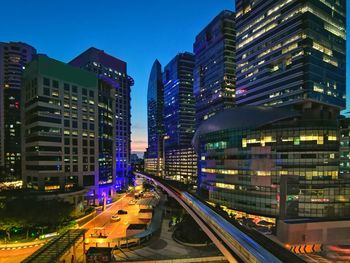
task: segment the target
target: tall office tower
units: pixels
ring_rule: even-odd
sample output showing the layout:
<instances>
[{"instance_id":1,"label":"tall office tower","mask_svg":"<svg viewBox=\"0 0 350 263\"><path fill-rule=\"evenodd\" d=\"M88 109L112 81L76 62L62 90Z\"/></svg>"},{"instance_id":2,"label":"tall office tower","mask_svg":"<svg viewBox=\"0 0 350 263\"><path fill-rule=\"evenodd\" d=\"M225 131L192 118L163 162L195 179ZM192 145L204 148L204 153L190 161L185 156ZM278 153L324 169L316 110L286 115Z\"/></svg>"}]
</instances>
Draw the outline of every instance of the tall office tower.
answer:
<instances>
[{"instance_id":1,"label":"tall office tower","mask_svg":"<svg viewBox=\"0 0 350 263\"><path fill-rule=\"evenodd\" d=\"M340 109L345 108L346 42L346 0L300 0L296 1L284 0L257 0L253 1L241 0L236 0L236 38L237 86L236 97L237 105L249 104L254 105L279 106L289 104L293 104L303 101L320 102L324 104L334 106Z\"/></svg>"},{"instance_id":2,"label":"tall office tower","mask_svg":"<svg viewBox=\"0 0 350 263\"><path fill-rule=\"evenodd\" d=\"M197 36L193 47L195 56L194 79L194 87L193 91L196 99L196 128L205 120L212 116L216 113L228 108L232 108L235 104L235 21L234 23L235 15L232 11L223 11L200 32Z\"/></svg>"},{"instance_id":3,"label":"tall office tower","mask_svg":"<svg viewBox=\"0 0 350 263\"><path fill-rule=\"evenodd\" d=\"M72 60L69 64L95 73L99 79L107 81L111 85L115 87L115 103L116 142L115 149L116 147L116 174L117 178L116 182L118 188L120 186L123 187L126 183L126 177L131 170L130 158L131 142L131 99L130 95L131 91L131 87L134 83L133 79L127 75L127 63L106 53L102 50L91 47L81 54Z\"/></svg>"},{"instance_id":4,"label":"tall office tower","mask_svg":"<svg viewBox=\"0 0 350 263\"><path fill-rule=\"evenodd\" d=\"M339 151L340 165L339 167L340 177L346 179L350 179L350 119L347 112L347 116L343 116L340 120L340 146Z\"/></svg>"},{"instance_id":5,"label":"tall office tower","mask_svg":"<svg viewBox=\"0 0 350 263\"><path fill-rule=\"evenodd\" d=\"M98 79L95 74L71 66L43 55L38 55L27 67L23 75L23 81L24 89L22 93L22 103L26 107L22 107L22 157L23 181L25 187L40 191L73 190L79 187L93 187L115 182L115 117L115 88L111 83Z\"/></svg>"},{"instance_id":6,"label":"tall office tower","mask_svg":"<svg viewBox=\"0 0 350 263\"><path fill-rule=\"evenodd\" d=\"M161 65L157 59L153 64L149 78L147 100L148 129L148 146L147 150L145 154L145 171L151 174L161 176L164 166L163 161L163 148L164 130L163 115L163 111L164 89L162 81L162 72Z\"/></svg>"},{"instance_id":7,"label":"tall office tower","mask_svg":"<svg viewBox=\"0 0 350 263\"><path fill-rule=\"evenodd\" d=\"M165 177L186 183L196 183L197 158L191 143L195 127L195 106L193 92L193 78L194 58L193 54L187 52L178 54L168 63L164 69L163 77L164 89L164 123L166 136L164 141L165 155Z\"/></svg>"},{"instance_id":8,"label":"tall office tower","mask_svg":"<svg viewBox=\"0 0 350 263\"><path fill-rule=\"evenodd\" d=\"M21 83L22 74L26 64L30 62L37 51L31 46L27 44L19 42L12 42L6 43L0 42L0 180L19 180L21 177L21 145L20 141L21 135L21 128L20 111L21 107L20 100L22 84Z\"/></svg>"}]
</instances>

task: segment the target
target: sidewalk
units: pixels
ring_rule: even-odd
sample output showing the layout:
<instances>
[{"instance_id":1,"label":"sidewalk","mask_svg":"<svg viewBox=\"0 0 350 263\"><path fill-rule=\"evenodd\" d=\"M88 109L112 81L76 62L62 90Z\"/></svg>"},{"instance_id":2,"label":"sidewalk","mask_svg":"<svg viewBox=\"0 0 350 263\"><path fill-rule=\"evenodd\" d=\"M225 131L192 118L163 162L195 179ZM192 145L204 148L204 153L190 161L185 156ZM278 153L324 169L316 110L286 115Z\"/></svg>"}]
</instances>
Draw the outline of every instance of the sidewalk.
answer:
<instances>
[{"instance_id":1,"label":"sidewalk","mask_svg":"<svg viewBox=\"0 0 350 263\"><path fill-rule=\"evenodd\" d=\"M51 239L42 239L44 240L39 240L28 242L19 242L3 244L0 244L0 250L8 250L21 249L26 248L39 246L43 245L49 241Z\"/></svg>"}]
</instances>

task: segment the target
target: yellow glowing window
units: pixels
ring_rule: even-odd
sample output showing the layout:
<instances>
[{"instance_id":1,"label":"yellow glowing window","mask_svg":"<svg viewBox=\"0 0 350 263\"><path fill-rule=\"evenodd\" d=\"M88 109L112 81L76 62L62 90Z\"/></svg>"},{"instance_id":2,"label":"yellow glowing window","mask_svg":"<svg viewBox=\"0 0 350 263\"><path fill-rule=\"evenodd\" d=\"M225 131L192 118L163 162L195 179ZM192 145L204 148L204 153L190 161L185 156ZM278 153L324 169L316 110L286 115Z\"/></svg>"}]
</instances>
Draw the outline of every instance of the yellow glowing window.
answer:
<instances>
[{"instance_id":1,"label":"yellow glowing window","mask_svg":"<svg viewBox=\"0 0 350 263\"><path fill-rule=\"evenodd\" d=\"M277 65L276 65L271 68L271 72L274 72L279 70L279 66Z\"/></svg>"},{"instance_id":2,"label":"yellow glowing window","mask_svg":"<svg viewBox=\"0 0 350 263\"><path fill-rule=\"evenodd\" d=\"M329 24L325 23L324 28L326 30L330 32L335 35L344 39L346 39L346 35L345 32L340 30L334 26L333 26Z\"/></svg>"},{"instance_id":3,"label":"yellow glowing window","mask_svg":"<svg viewBox=\"0 0 350 263\"><path fill-rule=\"evenodd\" d=\"M264 146L265 146L265 143L274 142L276 142L276 140L271 137L273 136L266 136L262 138L261 141L261 145Z\"/></svg>"},{"instance_id":4,"label":"yellow glowing window","mask_svg":"<svg viewBox=\"0 0 350 263\"><path fill-rule=\"evenodd\" d=\"M335 59L330 57L324 56L323 59L323 61L332 65L336 67L338 67L338 63Z\"/></svg>"},{"instance_id":5,"label":"yellow glowing window","mask_svg":"<svg viewBox=\"0 0 350 263\"><path fill-rule=\"evenodd\" d=\"M313 90L317 92L323 93L324 91L324 89L318 85L314 83Z\"/></svg>"},{"instance_id":6,"label":"yellow glowing window","mask_svg":"<svg viewBox=\"0 0 350 263\"><path fill-rule=\"evenodd\" d=\"M222 183L216 183L216 187L221 188L234 190L235 189L235 185L228 184Z\"/></svg>"},{"instance_id":7,"label":"yellow glowing window","mask_svg":"<svg viewBox=\"0 0 350 263\"><path fill-rule=\"evenodd\" d=\"M45 191L50 191L59 189L61 187L58 185L53 185L51 186L45 186Z\"/></svg>"},{"instance_id":8,"label":"yellow glowing window","mask_svg":"<svg viewBox=\"0 0 350 263\"><path fill-rule=\"evenodd\" d=\"M333 51L320 44L314 41L313 44L313 48L329 56L332 56L333 53L331 52Z\"/></svg>"},{"instance_id":9,"label":"yellow glowing window","mask_svg":"<svg viewBox=\"0 0 350 263\"><path fill-rule=\"evenodd\" d=\"M337 137L333 135L328 135L328 140L331 141L337 141Z\"/></svg>"},{"instance_id":10,"label":"yellow glowing window","mask_svg":"<svg viewBox=\"0 0 350 263\"><path fill-rule=\"evenodd\" d=\"M242 146L243 148L247 147L247 142L246 138L243 138L242 141Z\"/></svg>"},{"instance_id":11,"label":"yellow glowing window","mask_svg":"<svg viewBox=\"0 0 350 263\"><path fill-rule=\"evenodd\" d=\"M201 171L206 173L221 174L225 174L234 175L238 174L238 170L226 170L216 169L202 168Z\"/></svg>"},{"instance_id":12,"label":"yellow glowing window","mask_svg":"<svg viewBox=\"0 0 350 263\"><path fill-rule=\"evenodd\" d=\"M317 141L317 144L322 144L324 143L324 139L323 136L313 135L301 135L300 137L300 141Z\"/></svg>"},{"instance_id":13,"label":"yellow glowing window","mask_svg":"<svg viewBox=\"0 0 350 263\"><path fill-rule=\"evenodd\" d=\"M288 52L297 48L298 48L298 43L295 43L287 47L282 49L282 54L284 54Z\"/></svg>"},{"instance_id":14,"label":"yellow glowing window","mask_svg":"<svg viewBox=\"0 0 350 263\"><path fill-rule=\"evenodd\" d=\"M257 176L271 176L271 171L258 171L256 172Z\"/></svg>"}]
</instances>

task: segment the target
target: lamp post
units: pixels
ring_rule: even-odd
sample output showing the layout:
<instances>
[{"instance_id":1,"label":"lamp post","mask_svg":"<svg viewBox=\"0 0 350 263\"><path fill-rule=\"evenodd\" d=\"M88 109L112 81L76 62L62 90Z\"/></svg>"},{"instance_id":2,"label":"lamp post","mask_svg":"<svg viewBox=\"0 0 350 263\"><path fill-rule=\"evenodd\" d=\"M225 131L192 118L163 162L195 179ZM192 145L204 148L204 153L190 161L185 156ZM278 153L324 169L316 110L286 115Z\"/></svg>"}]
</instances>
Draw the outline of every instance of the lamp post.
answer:
<instances>
[{"instance_id":1,"label":"lamp post","mask_svg":"<svg viewBox=\"0 0 350 263\"><path fill-rule=\"evenodd\" d=\"M165 176L165 140L167 140L171 137L167 135L164 135L163 138L163 148L162 155L163 161L162 174L163 179Z\"/></svg>"}]
</instances>

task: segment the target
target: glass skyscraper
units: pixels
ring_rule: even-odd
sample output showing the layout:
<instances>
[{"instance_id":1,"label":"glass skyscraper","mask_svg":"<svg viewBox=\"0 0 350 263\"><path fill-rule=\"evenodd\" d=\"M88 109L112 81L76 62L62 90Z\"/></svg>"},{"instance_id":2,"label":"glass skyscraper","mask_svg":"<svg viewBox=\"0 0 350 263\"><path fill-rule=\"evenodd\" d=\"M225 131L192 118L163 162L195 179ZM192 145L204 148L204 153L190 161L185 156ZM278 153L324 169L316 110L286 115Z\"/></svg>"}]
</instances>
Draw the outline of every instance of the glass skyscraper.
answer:
<instances>
[{"instance_id":1,"label":"glass skyscraper","mask_svg":"<svg viewBox=\"0 0 350 263\"><path fill-rule=\"evenodd\" d=\"M234 21L235 15L233 12L227 10L222 12L217 16L197 35L193 48L195 56L194 79L194 84L193 91L195 96L196 116L196 128L205 120L212 116L216 113L225 109L234 107L235 103L235 25Z\"/></svg>"},{"instance_id":2,"label":"glass skyscraper","mask_svg":"<svg viewBox=\"0 0 350 263\"><path fill-rule=\"evenodd\" d=\"M166 137L164 141L165 155L165 177L175 180L187 183L196 183L196 156L191 145L191 141L194 133L195 125L195 109L193 91L193 78L194 58L193 54L187 52L176 55L165 67L163 75L164 91L164 124Z\"/></svg>"},{"instance_id":3,"label":"glass skyscraper","mask_svg":"<svg viewBox=\"0 0 350 263\"><path fill-rule=\"evenodd\" d=\"M347 230L339 230L339 224L331 220L344 220L350 216L349 147L349 120L340 118L339 111L345 108L346 58L346 1L334 0L236 0L236 91L236 108L222 111L201 124L197 130L194 139L195 147L199 160L198 179L200 192L212 202L223 206L238 218L248 217L256 221L263 220L277 221L277 236L282 242L293 244L334 240L343 232L348 234Z\"/></svg>"},{"instance_id":4,"label":"glass skyscraper","mask_svg":"<svg viewBox=\"0 0 350 263\"><path fill-rule=\"evenodd\" d=\"M21 176L21 144L20 140L21 136L21 118L20 114L22 106L20 102L22 87L21 81L24 68L33 58L36 53L36 49L27 44L19 42L12 42L6 43L0 42L0 180L20 180Z\"/></svg>"},{"instance_id":5,"label":"glass skyscraper","mask_svg":"<svg viewBox=\"0 0 350 263\"><path fill-rule=\"evenodd\" d=\"M130 98L131 88L134 84L134 80L127 74L127 63L106 53L102 50L92 47L87 50L72 60L69 64L92 72L98 76L98 78L108 83L115 88L115 121L116 129L115 133L116 139L115 138L116 180L116 184L122 187L126 184L126 176L128 176L131 170L130 158L131 144L131 96ZM107 180L104 184L108 184L112 182L111 180Z\"/></svg>"},{"instance_id":6,"label":"glass skyscraper","mask_svg":"<svg viewBox=\"0 0 350 263\"><path fill-rule=\"evenodd\" d=\"M153 64L149 78L148 86L147 99L148 132L148 146L145 157L145 171L151 174L160 176L164 168L163 151L164 128L163 115L164 87L162 81L162 70L160 62L157 59Z\"/></svg>"},{"instance_id":7,"label":"glass skyscraper","mask_svg":"<svg viewBox=\"0 0 350 263\"><path fill-rule=\"evenodd\" d=\"M236 58L237 66L236 73L237 79L236 100L238 105L255 105L278 106L307 101L316 101L342 109L345 107L346 46L346 22L345 13L347 0L300 0L296 1L286 0L236 0Z\"/></svg>"}]
</instances>

